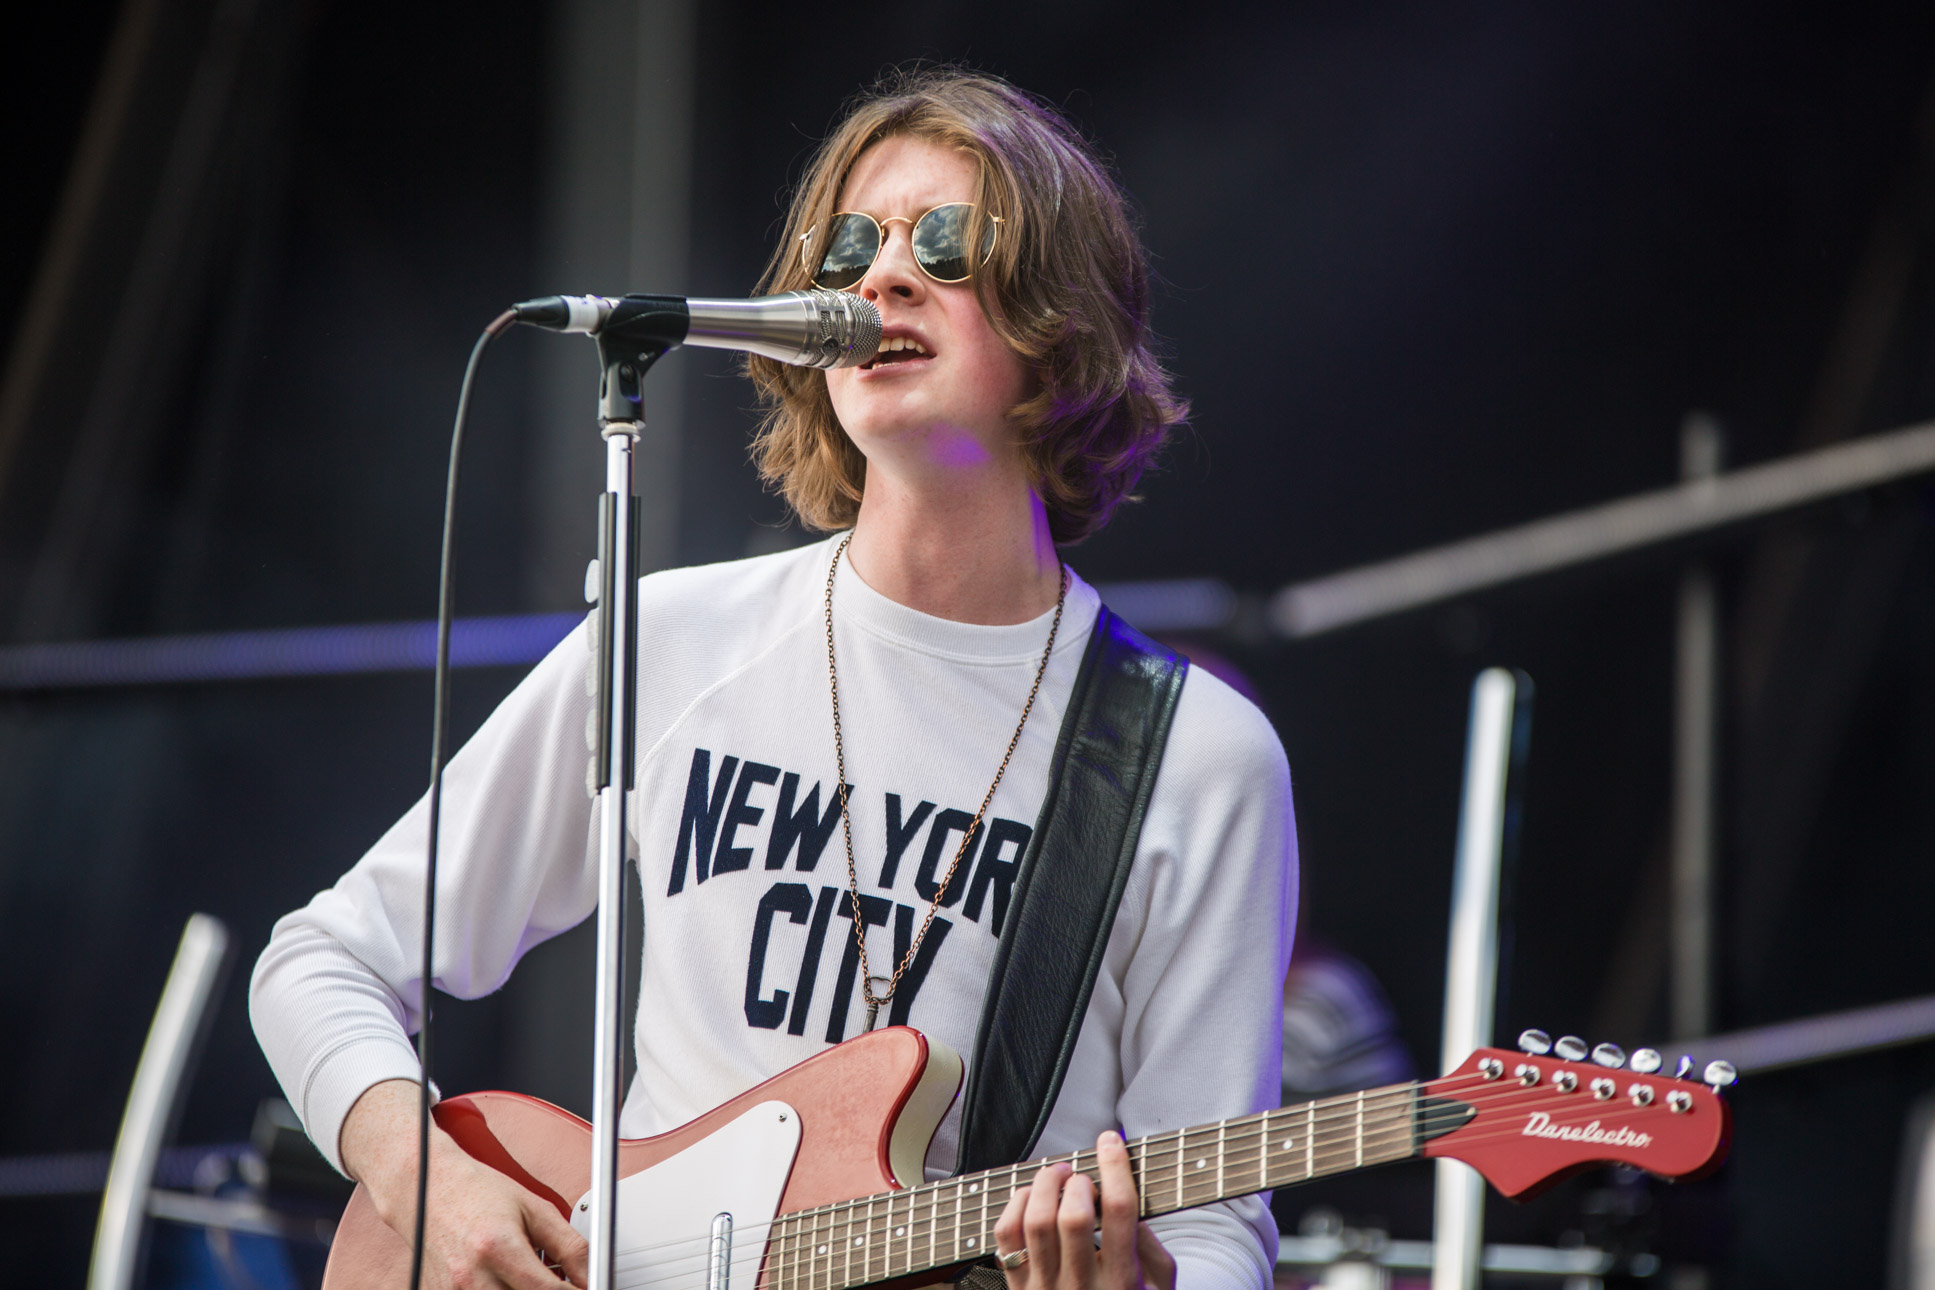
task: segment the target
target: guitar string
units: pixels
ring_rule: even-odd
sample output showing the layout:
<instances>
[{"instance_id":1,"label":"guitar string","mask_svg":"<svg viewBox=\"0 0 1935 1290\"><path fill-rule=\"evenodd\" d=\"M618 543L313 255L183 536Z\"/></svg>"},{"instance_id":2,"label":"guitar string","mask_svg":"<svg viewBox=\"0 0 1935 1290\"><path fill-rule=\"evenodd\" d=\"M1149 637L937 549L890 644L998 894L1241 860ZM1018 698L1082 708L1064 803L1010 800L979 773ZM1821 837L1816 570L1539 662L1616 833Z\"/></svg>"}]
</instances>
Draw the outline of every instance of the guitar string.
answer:
<instances>
[{"instance_id":1,"label":"guitar string","mask_svg":"<svg viewBox=\"0 0 1935 1290\"><path fill-rule=\"evenodd\" d=\"M844 1290L892 1278L897 1258L903 1274L945 1265L945 1261L930 1261L918 1270L913 1267L914 1248L921 1242L912 1232L923 1224L918 1216L919 1200L911 1190L906 1194L908 1209L907 1220L899 1225L906 1237L887 1236L884 1240L871 1238L876 1216L870 1213L858 1222L858 1208L886 1203L889 1211L884 1226L892 1230L900 1192L851 1203L855 1213L845 1224L831 1225L823 1234L827 1241L803 1243L814 1252L808 1255L798 1244L792 1249L763 1245L752 1246L747 1255L730 1260L733 1268L765 1260L772 1264L768 1284L778 1290L793 1290L804 1282L807 1287L817 1287L823 1282L827 1290ZM628 1290L638 1290L691 1276L682 1269L677 1271L661 1270L660 1275L626 1283ZM997 1201L998 1186L980 1189L981 1223L975 1226L985 1233L987 1213ZM856 1226L867 1233L857 1239L865 1248L858 1277L853 1276L853 1246L846 1243ZM1387 1130L1373 1130L1371 1134L1386 1137L1407 1137L1407 1125L1393 1125ZM930 1228L955 1214L941 1215L933 1205L925 1222ZM837 1256L832 1247L836 1231L842 1248L836 1254L843 1266L837 1275L832 1268ZM1008 1167L1010 1195L1023 1166ZM758 1227L771 1227L796 1213L771 1223L747 1228L749 1236ZM703 1277L686 1281L693 1290L704 1284ZM1212 1189L1201 1200L1217 1199ZM824 1258L826 1267L815 1266L815 1261ZM1328 1153L1337 1154L1339 1149L1331 1147Z\"/></svg>"},{"instance_id":2,"label":"guitar string","mask_svg":"<svg viewBox=\"0 0 1935 1290\"><path fill-rule=\"evenodd\" d=\"M1408 1157L1415 1154L1414 1139L1411 1129L1411 1115L1401 1113L1401 1107L1394 1106L1379 1109L1387 1113L1400 1112L1400 1118L1383 1128L1373 1129L1368 1136L1373 1152L1401 1144L1408 1148L1404 1155ZM1567 1116L1563 1119L1555 1119L1556 1123L1583 1122L1591 1115L1605 1121L1610 1111L1615 1117L1630 1119L1634 1113L1645 1109L1636 1107L1631 1113L1623 1107L1596 1107L1590 1103L1579 1104L1579 1114ZM889 1235L885 1243L885 1250L881 1249L882 1242L876 1240L868 1255L864 1256L869 1262L877 1260L890 1272L898 1255L905 1267L907 1256L904 1247L897 1247L895 1243L898 1238ZM1442 1121L1453 1120L1463 1124L1465 1117L1459 1108L1449 1108L1447 1112L1434 1115L1428 1112L1422 1119ZM1469 1134L1466 1140L1484 1141L1500 1137L1522 1136L1521 1132ZM788 1259L788 1251L776 1252L776 1257L781 1260L780 1271L782 1275L793 1269L788 1265L800 1263L798 1256ZM1332 1144L1325 1147L1326 1169L1336 1163L1342 1152L1338 1145ZM861 1223L855 1223L856 1214L838 1226L843 1238ZM1198 1192L1194 1199L1199 1201L1217 1198L1216 1189L1208 1189ZM1160 1149L1165 1155L1186 1144L1178 1141L1164 1144ZM990 1208L1004 1198L990 1193L983 1209ZM927 1221L914 1217L911 1224L917 1228L924 1222L931 1224L935 1220L931 1211ZM1497 1096L1505 1096L1515 1092L1523 1092L1524 1085L1517 1089L1501 1088ZM910 1198L910 1214L917 1215L919 1206L918 1200ZM1467 1083L1481 1081L1483 1077L1469 1077L1458 1082ZM1267 1173L1260 1169L1256 1177L1267 1180ZM1399 1093L1411 1091L1401 1087L1390 1091ZM1076 1155L1086 1158L1089 1153L1083 1152ZM1001 1190L998 1186L990 1189L991 1193ZM937 1260L928 1266L942 1266ZM1483 1101L1496 1100L1488 1095ZM865 1225L871 1226L871 1218Z\"/></svg>"},{"instance_id":3,"label":"guitar string","mask_svg":"<svg viewBox=\"0 0 1935 1290\"><path fill-rule=\"evenodd\" d=\"M1403 1143L1412 1133L1413 1122L1429 1130L1445 1123L1463 1124L1468 1118L1461 1106L1417 1112L1403 1107L1402 1098L1426 1088L1444 1089L1453 1084L1492 1083L1474 1075L1448 1078L1417 1085L1401 1085L1368 1092L1366 1097L1382 1099L1387 1105L1370 1104L1372 1117L1390 1121L1365 1135L1374 1152ZM790 1219L818 1213L849 1230L861 1224L859 1211L863 1206L907 1199L911 1211L918 1211L923 1194L929 1201L930 1218L914 1223L931 1222L931 1213L937 1204L961 1205L962 1198L946 1198L942 1193L969 1178L940 1180L901 1192L882 1193L878 1198L858 1198L783 1216ZM1247 1155L1264 1137L1272 1137L1284 1127L1304 1127L1306 1138L1323 1135L1308 1131L1315 1120L1308 1112L1322 1102L1247 1116L1224 1154L1228 1157ZM1146 1165L1151 1149L1158 1158L1156 1172L1172 1168L1170 1157L1179 1157L1191 1149L1184 1134L1216 1132L1216 1126L1204 1126L1150 1137L1148 1147L1137 1141ZM1595 1101L1579 1103L1578 1115L1555 1116L1554 1123L1562 1127L1590 1120L1615 1118L1614 1129L1628 1126L1617 1123L1618 1118L1630 1119L1636 1114L1657 1114L1646 1109ZM628 1248L620 1254L638 1254L685 1244L704 1247L710 1238L698 1236ZM1526 1095L1527 1086L1509 1084L1497 1087L1495 1092L1466 1102L1469 1106ZM1522 1129L1463 1134L1461 1142L1478 1143L1501 1137L1524 1137ZM1093 1152L1083 1151L1041 1163L1067 1163L1079 1170L1093 1168ZM997 1183L982 1200L984 1209L1012 1194L1013 1186L1001 1189ZM1355 1110L1347 1114L1326 1114L1323 1123L1332 1128L1341 1120L1357 1121ZM1258 1165L1238 1164L1240 1170L1258 1169L1258 1178L1275 1170L1259 1156ZM1178 1187L1200 1196L1200 1186L1185 1175L1177 1179ZM1041 1165L1030 1161L1028 1165L1008 1167L1006 1171L1017 1176L1022 1168L1038 1169ZM1347 1149L1333 1142L1322 1147L1327 1156ZM1287 1123L1272 1125L1267 1121L1278 1117ZM998 1198L990 1194L997 1189L1008 1193ZM1355 1106L1355 1097L1341 1099Z\"/></svg>"},{"instance_id":4,"label":"guitar string","mask_svg":"<svg viewBox=\"0 0 1935 1290\"><path fill-rule=\"evenodd\" d=\"M870 1214L862 1221L858 1213L859 1204L854 1205L854 1214L844 1222L830 1225L822 1235L832 1238L837 1233L842 1246L838 1256L847 1266L840 1276L841 1284L862 1285L891 1276L897 1260L904 1272L915 1269L912 1261L923 1236L919 1229L926 1225L930 1230L926 1235L931 1252L931 1228L955 1215L939 1213L939 1205L930 1205L927 1219L919 1216L920 1198L911 1192L886 1194L870 1202L870 1207L885 1204L890 1209L883 1227L889 1229L883 1239L872 1237L876 1216ZM802 1249L773 1248L763 1243L740 1246L749 1252L730 1261L734 1268L770 1256L774 1264L775 1283L782 1285L792 1284L804 1270L815 1281L822 1271L811 1266L814 1259L824 1257L831 1263L835 1256L830 1239L809 1255ZM983 1189L982 1222L974 1226L985 1233L987 1212L1006 1198L995 1193L1012 1189L1023 1167L1017 1166L1005 1170L1011 1175L1009 1189L997 1186ZM1375 1138L1384 1140L1382 1145L1406 1145L1405 1157L1414 1156L1407 1125L1395 1124L1384 1130L1372 1130ZM846 1242L857 1227L867 1234L856 1238L867 1251L859 1256L863 1266L861 1280L849 1280L854 1248ZM683 1268L660 1266L659 1275L630 1283L635 1286L651 1286L686 1275ZM743 1231L751 1238L787 1219L798 1218L797 1212L773 1223L750 1225ZM1213 1188L1189 1198L1185 1204L1196 1204L1219 1198ZM892 1233L897 1210L904 1195L908 1209L899 1226L900 1236ZM1326 1149L1327 1156L1348 1160L1350 1155L1333 1146ZM919 1270L943 1265L948 1261L929 1258ZM879 1263L879 1276L875 1276L875 1263ZM796 1230L785 1235L800 1235Z\"/></svg>"},{"instance_id":5,"label":"guitar string","mask_svg":"<svg viewBox=\"0 0 1935 1290\"><path fill-rule=\"evenodd\" d=\"M945 1265L945 1261L930 1261L917 1270L912 1262L921 1240L916 1230L924 1225L931 1227L955 1216L961 1206L957 1203L955 1212L941 1215L939 1204L930 1205L928 1217L923 1219L918 1216L920 1198L914 1188L902 1193L885 1193L878 1197L849 1203L855 1213L843 1223L832 1225L822 1234L831 1238L837 1226L843 1248L838 1252L845 1265L837 1280L841 1287L863 1285L892 1277L897 1259L904 1274ZM831 1239L818 1245L825 1253L806 1254L803 1248L774 1248L763 1242L740 1246L748 1252L731 1260L729 1266L736 1268L770 1259L773 1265L772 1284L778 1287L796 1286L803 1272L809 1285L816 1284L822 1274L826 1275L828 1290L832 1290L835 1280L831 1267L819 1269L812 1266L814 1259L825 1257L830 1265L834 1255ZM876 1217L870 1213L864 1220L857 1221L859 1207L885 1204L889 1209L883 1228L894 1229L895 1210L904 1196L907 1204L905 1220L898 1226L903 1235L886 1234L884 1240L871 1237ZM998 1185L980 1189L981 1223L975 1226L985 1234L987 1214L997 1202L1006 1199L994 1193L1005 1190L1010 1196L1024 1165L1001 1170L1010 1175L1007 1189ZM856 1239L867 1249L860 1257L862 1265L860 1280L852 1279L853 1247L845 1243L857 1226L868 1233ZM661 1268L661 1275L627 1283L634 1287L651 1286L686 1275L683 1270L672 1271ZM1367 1136L1401 1140L1408 1136L1408 1125L1400 1124L1374 1130ZM798 1211L769 1223L750 1225L744 1230L748 1237L813 1211ZM1215 1190L1210 1188L1193 1203L1200 1203L1219 1198ZM1513 1134L1472 1135L1479 1140ZM1339 1147L1326 1148L1328 1154L1339 1155ZM802 1234L796 1231L783 1234L781 1239ZM933 1247L930 1230L928 1243L930 1254ZM821 1209L837 1211L839 1204ZM940 1202L938 1194L929 1193L933 1200ZM940 1179L940 1185L958 1181ZM1406 1157L1414 1156L1415 1151L1406 1151ZM879 1275L875 1276L875 1263L879 1265ZM810 1248L815 1242L808 1241L803 1245ZM1085 1156L1092 1153L1082 1152L1076 1156ZM692 1285L703 1285L702 1279ZM1259 1170L1258 1178L1266 1176Z\"/></svg>"},{"instance_id":6,"label":"guitar string","mask_svg":"<svg viewBox=\"0 0 1935 1290\"><path fill-rule=\"evenodd\" d=\"M1393 1121L1387 1125L1370 1131L1370 1135L1401 1139L1417 1123L1428 1128L1452 1121L1462 1124L1468 1119L1463 1107L1528 1096L1531 1089L1551 1086L1525 1086L1513 1081L1486 1080L1474 1073L1365 1091L1365 1097L1390 1103L1382 1106L1367 1102L1368 1114ZM1270 1118L1283 1117L1285 1127L1303 1127L1305 1137L1322 1136L1314 1127L1334 1128L1344 1122L1355 1123L1360 1117L1355 1094L1231 1118L1223 1124L1238 1126L1230 1153L1240 1153L1280 1130L1269 1125ZM1083 1172L1094 1168L1095 1153L1089 1149L1019 1165L921 1184L913 1188L842 1201L777 1217L773 1223L815 1214L833 1217L851 1227L861 1206L925 1194L939 1200L942 1190L1002 1172L1016 1173L1061 1162ZM1151 1153L1163 1158L1188 1154L1187 1135L1218 1132L1219 1125L1206 1125L1135 1139L1128 1147L1141 1151L1145 1169ZM1478 1097L1458 1098L1460 1105L1416 1111L1402 1106L1402 1098L1422 1092L1448 1092L1462 1085L1490 1086L1490 1091ZM1603 1120L1609 1115L1657 1114L1657 1109L1634 1107L1596 1100L1579 1104L1581 1114L1568 1120L1583 1123L1591 1116ZM647 1244L615 1252L622 1256L662 1250L681 1244L706 1246L710 1235ZM1523 1136L1522 1129L1465 1134L1460 1140L1469 1142ZM1171 1166L1166 1158L1155 1166L1157 1173ZM1332 1144L1321 1149L1332 1152L1343 1149ZM1326 1107L1320 1119L1310 1113ZM1554 1116L1555 1125L1569 1123Z\"/></svg>"},{"instance_id":7,"label":"guitar string","mask_svg":"<svg viewBox=\"0 0 1935 1290\"><path fill-rule=\"evenodd\" d=\"M751 1225L743 1230L749 1235L758 1229L766 1229L783 1220L798 1220L805 1216L828 1217L840 1228L843 1240L857 1228L873 1228L874 1216L861 1216L862 1207L889 1205L888 1228L893 1225L892 1211L905 1201L909 1219L904 1225L917 1229L932 1225L941 1206L949 1206L948 1219L963 1206L977 1203L962 1194L950 1197L945 1194L957 1180L947 1179L918 1188L821 1207L818 1216L812 1211L797 1211L766 1224ZM1398 1103L1373 1109L1372 1118L1386 1121L1364 1134L1373 1155L1396 1146L1406 1146L1406 1157L1415 1153L1414 1121L1428 1128L1451 1121L1461 1124L1466 1120L1460 1108L1415 1115ZM1555 1119L1554 1124L1583 1123L1589 1117L1615 1120L1614 1128L1628 1127L1617 1123L1618 1118L1631 1119L1633 1114L1622 1107L1610 1107L1580 1104L1578 1114ZM1010 1199L1023 1166L1008 1167L1011 1178L1006 1187L999 1183L986 1187L978 1202L984 1212ZM1201 1181L1179 1176L1178 1184L1185 1206L1220 1197L1220 1188L1202 1188ZM1259 1132L1267 1126L1259 1121L1238 1132L1236 1147L1225 1154L1230 1157L1245 1156L1267 1135ZM1312 1176L1333 1170L1342 1160L1350 1160L1353 1149L1335 1141L1323 1145L1324 1162ZM1276 1170L1259 1152L1255 1164L1246 1161L1236 1167L1245 1174L1254 1169L1261 1189ZM627 1249L623 1254L636 1255L681 1244L706 1245L710 1237L695 1237ZM1171 1167L1167 1157L1183 1155L1188 1144L1178 1139L1159 1144L1155 1152L1165 1159L1156 1167L1163 1171ZM1467 1133L1460 1140L1468 1144L1523 1135L1522 1131ZM1081 1152L1066 1161L1079 1169L1091 1163L1092 1152ZM918 1216L924 1200L929 1215L925 1218ZM888 1245L903 1238L890 1234L886 1238ZM881 1243L877 1238L870 1243L876 1251ZM891 1260L894 1252L891 1248L884 1257Z\"/></svg>"}]
</instances>

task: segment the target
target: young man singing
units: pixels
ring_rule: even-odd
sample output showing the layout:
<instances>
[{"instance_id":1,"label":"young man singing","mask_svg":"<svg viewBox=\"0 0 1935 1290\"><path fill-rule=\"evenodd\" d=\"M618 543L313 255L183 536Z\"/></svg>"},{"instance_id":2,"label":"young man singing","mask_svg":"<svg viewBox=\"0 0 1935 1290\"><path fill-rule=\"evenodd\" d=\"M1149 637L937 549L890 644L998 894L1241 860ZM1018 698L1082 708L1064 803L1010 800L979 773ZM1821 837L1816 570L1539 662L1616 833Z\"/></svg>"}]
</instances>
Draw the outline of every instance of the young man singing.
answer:
<instances>
[{"instance_id":1,"label":"young man singing","mask_svg":"<svg viewBox=\"0 0 1935 1290\"><path fill-rule=\"evenodd\" d=\"M761 290L850 289L880 308L882 353L866 366L827 372L748 361L769 410L755 448L762 473L827 541L775 556L649 575L639 583L641 654L634 826L646 926L633 1084L620 1123L627 1138L664 1132L870 1025L907 1024L970 1054L1019 863L1037 826L1062 721L1101 602L1057 553L1103 526L1183 413L1149 347L1147 265L1120 191L1081 136L1054 112L996 79L943 70L902 78L859 99L810 164ZM1276 1105L1280 994L1294 918L1296 864L1287 765L1263 715L1215 678L1193 671L1183 684L1100 971L1038 1155L1097 1146L1102 1186L1053 1166L1015 1197L994 1231L1011 1290L1251 1290L1270 1283L1276 1233L1255 1196L1141 1222L1123 1140ZM253 978L253 1019L275 1071L321 1150L366 1188L386 1222L406 1235L414 1224L418 1068L408 1039L426 1004L417 964L426 809L420 802L335 886L280 922ZM595 903L596 850L583 776L585 634L575 632L529 675L448 766L434 987L469 998L498 989L525 950L588 917ZM535 1287L561 1284L534 1251L545 1250L582 1284L585 1246L550 1206L438 1134L433 1141L426 1267L430 1285ZM960 1136L957 1106L927 1153L929 1178L952 1172Z\"/></svg>"}]
</instances>

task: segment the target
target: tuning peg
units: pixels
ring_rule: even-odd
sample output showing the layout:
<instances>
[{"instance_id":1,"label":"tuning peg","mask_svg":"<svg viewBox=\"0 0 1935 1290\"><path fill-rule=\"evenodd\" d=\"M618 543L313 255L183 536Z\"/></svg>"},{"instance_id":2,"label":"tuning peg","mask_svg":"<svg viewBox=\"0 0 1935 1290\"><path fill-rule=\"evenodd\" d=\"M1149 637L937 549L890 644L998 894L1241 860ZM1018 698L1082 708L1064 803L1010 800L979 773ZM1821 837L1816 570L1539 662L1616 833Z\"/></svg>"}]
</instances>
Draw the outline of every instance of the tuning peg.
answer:
<instances>
[{"instance_id":1,"label":"tuning peg","mask_svg":"<svg viewBox=\"0 0 1935 1290\"><path fill-rule=\"evenodd\" d=\"M1642 1048L1634 1051L1629 1060L1629 1067L1633 1072L1645 1075L1655 1073L1662 1065L1662 1057L1657 1051L1649 1048Z\"/></svg>"},{"instance_id":2,"label":"tuning peg","mask_svg":"<svg viewBox=\"0 0 1935 1290\"><path fill-rule=\"evenodd\" d=\"M1683 1080L1687 1079L1692 1069L1693 1064L1691 1056L1681 1055L1675 1073L1675 1078Z\"/></svg>"},{"instance_id":3,"label":"tuning peg","mask_svg":"<svg viewBox=\"0 0 1935 1290\"><path fill-rule=\"evenodd\" d=\"M1550 1052L1552 1047L1551 1039L1546 1032L1536 1029L1525 1029L1518 1038L1518 1045L1521 1050L1532 1055L1541 1056Z\"/></svg>"},{"instance_id":4,"label":"tuning peg","mask_svg":"<svg viewBox=\"0 0 1935 1290\"><path fill-rule=\"evenodd\" d=\"M1738 1074L1734 1065L1724 1060L1714 1060L1707 1065L1702 1076L1703 1081L1712 1087L1716 1093L1721 1089L1737 1082Z\"/></svg>"},{"instance_id":5,"label":"tuning peg","mask_svg":"<svg viewBox=\"0 0 1935 1290\"><path fill-rule=\"evenodd\" d=\"M1609 1043L1601 1043L1593 1048L1591 1055L1593 1062L1609 1069L1619 1069L1625 1064L1626 1054L1619 1046Z\"/></svg>"},{"instance_id":6,"label":"tuning peg","mask_svg":"<svg viewBox=\"0 0 1935 1290\"><path fill-rule=\"evenodd\" d=\"M1555 1046L1557 1054L1562 1059L1575 1062L1583 1060L1587 1054L1587 1046L1582 1038L1574 1036L1564 1036L1559 1039Z\"/></svg>"}]
</instances>

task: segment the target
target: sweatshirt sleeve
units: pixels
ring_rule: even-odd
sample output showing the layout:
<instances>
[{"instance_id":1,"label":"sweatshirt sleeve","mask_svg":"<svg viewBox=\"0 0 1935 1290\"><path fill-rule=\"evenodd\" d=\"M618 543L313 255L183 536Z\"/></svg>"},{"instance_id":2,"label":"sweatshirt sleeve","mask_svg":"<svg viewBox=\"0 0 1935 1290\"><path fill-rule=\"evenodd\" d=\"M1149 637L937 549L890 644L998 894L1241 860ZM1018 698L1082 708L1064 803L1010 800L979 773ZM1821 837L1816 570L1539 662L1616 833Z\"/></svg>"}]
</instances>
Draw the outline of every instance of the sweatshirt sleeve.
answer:
<instances>
[{"instance_id":1,"label":"sweatshirt sleeve","mask_svg":"<svg viewBox=\"0 0 1935 1290\"><path fill-rule=\"evenodd\" d=\"M1281 1078L1281 999L1295 921L1297 858L1288 764L1274 732L1260 711L1217 679L1197 669L1191 671L1171 732L1141 840L1145 918L1123 978L1120 1121L1129 1137L1206 1124L1278 1106ZM1151 1223L1178 1264L1178 1290L1257 1290L1272 1283L1278 1235L1265 1193L1160 1216Z\"/></svg>"},{"instance_id":2,"label":"sweatshirt sleeve","mask_svg":"<svg viewBox=\"0 0 1935 1290\"><path fill-rule=\"evenodd\" d=\"M585 789L584 727L590 706L581 681L589 652L584 629L573 630L522 682L446 766L438 874L434 986L458 998L476 998L498 989L525 951L583 920L596 906L596 863L592 808ZM278 922L251 978L250 1011L255 1031L282 1088L320 1150L341 1170L339 1139L343 1121L361 1093L383 1079L421 1077L410 1035L418 1028L425 996L421 979L424 865L429 805L422 798L336 884Z\"/></svg>"}]
</instances>

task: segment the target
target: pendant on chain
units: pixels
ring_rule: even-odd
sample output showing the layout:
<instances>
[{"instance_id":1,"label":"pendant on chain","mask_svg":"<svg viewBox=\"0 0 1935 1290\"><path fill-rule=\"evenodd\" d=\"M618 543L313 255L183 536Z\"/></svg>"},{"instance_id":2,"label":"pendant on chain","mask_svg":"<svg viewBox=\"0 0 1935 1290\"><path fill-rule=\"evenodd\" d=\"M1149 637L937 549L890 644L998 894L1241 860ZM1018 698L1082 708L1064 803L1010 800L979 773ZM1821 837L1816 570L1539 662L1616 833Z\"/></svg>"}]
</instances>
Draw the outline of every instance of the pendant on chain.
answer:
<instances>
[{"instance_id":1,"label":"pendant on chain","mask_svg":"<svg viewBox=\"0 0 1935 1290\"><path fill-rule=\"evenodd\" d=\"M892 997L892 978L884 976L869 976L863 986L863 992L866 1003L866 1015L865 1032L872 1032L876 1025L878 1013L881 1005L890 1001ZM882 982L888 984L888 992L884 995L876 997L873 991L873 982Z\"/></svg>"}]
</instances>

